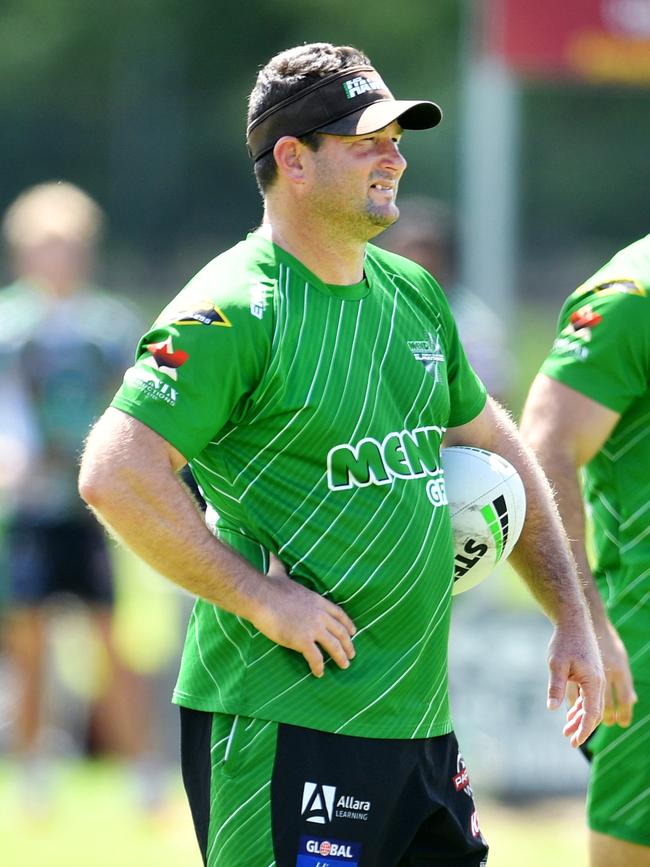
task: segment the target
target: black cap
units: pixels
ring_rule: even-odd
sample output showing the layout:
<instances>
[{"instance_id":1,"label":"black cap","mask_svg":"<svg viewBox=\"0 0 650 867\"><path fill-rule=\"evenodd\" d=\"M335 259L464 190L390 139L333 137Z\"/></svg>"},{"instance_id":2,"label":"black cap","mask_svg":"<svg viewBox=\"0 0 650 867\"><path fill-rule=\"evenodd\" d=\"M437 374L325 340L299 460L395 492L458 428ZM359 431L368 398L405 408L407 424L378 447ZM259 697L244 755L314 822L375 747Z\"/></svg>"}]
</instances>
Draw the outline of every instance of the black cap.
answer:
<instances>
[{"instance_id":1,"label":"black cap","mask_svg":"<svg viewBox=\"0 0 650 867\"><path fill-rule=\"evenodd\" d=\"M247 144L250 156L256 160L272 150L279 138L286 135L300 137L313 132L341 135L364 135L378 130L397 120L403 129L425 129L435 127L442 118L442 112L438 105L430 101L416 100L396 100L375 69L369 65L349 68L319 80L273 106L252 121L247 130Z\"/></svg>"}]
</instances>

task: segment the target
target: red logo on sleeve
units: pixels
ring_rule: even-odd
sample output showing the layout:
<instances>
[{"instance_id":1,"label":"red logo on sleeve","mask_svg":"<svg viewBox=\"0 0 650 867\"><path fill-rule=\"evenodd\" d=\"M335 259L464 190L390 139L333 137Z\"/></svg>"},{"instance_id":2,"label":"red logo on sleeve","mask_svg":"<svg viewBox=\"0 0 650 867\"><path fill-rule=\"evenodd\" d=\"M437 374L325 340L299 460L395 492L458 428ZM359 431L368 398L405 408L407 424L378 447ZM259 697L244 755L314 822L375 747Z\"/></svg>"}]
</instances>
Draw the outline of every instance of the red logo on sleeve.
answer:
<instances>
[{"instance_id":1,"label":"red logo on sleeve","mask_svg":"<svg viewBox=\"0 0 650 867\"><path fill-rule=\"evenodd\" d=\"M189 358L189 354L182 350L174 350L172 344L172 339L170 336L166 341L150 344L146 347L148 352L152 355L158 367L176 369L182 366Z\"/></svg>"},{"instance_id":2,"label":"red logo on sleeve","mask_svg":"<svg viewBox=\"0 0 650 867\"><path fill-rule=\"evenodd\" d=\"M602 316L594 311L593 310L590 304L572 313L570 317L570 323L576 331L585 328L595 328L602 320Z\"/></svg>"}]
</instances>

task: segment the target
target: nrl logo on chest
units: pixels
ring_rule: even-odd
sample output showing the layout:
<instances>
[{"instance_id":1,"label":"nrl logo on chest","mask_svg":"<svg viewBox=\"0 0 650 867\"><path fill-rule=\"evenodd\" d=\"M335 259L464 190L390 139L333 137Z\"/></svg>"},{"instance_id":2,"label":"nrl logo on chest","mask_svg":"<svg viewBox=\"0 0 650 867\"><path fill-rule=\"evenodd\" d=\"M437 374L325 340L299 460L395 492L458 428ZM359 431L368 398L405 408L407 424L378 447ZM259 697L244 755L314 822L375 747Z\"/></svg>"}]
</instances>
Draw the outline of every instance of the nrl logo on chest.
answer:
<instances>
[{"instance_id":1,"label":"nrl logo on chest","mask_svg":"<svg viewBox=\"0 0 650 867\"><path fill-rule=\"evenodd\" d=\"M436 385L440 380L440 364L445 362L445 356L442 350L438 334L434 334L427 332L425 339L407 341L408 347L414 358L423 364L427 373L434 379Z\"/></svg>"}]
</instances>

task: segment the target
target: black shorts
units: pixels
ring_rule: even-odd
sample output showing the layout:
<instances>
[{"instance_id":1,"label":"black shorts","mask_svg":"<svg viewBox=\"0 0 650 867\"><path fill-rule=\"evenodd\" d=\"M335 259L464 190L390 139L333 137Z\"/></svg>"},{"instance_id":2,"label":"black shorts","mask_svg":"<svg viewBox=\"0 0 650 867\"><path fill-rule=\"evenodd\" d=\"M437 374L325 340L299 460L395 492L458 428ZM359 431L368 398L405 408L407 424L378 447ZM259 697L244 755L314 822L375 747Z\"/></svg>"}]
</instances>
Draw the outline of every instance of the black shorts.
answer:
<instances>
[{"instance_id":1,"label":"black shorts","mask_svg":"<svg viewBox=\"0 0 650 867\"><path fill-rule=\"evenodd\" d=\"M488 848L480 830L468 775L454 734L419 740L373 739L332 734L270 721L181 709L181 753L183 776L204 863L210 867L430 867L479 867L486 864Z\"/></svg>"},{"instance_id":2,"label":"black shorts","mask_svg":"<svg viewBox=\"0 0 650 867\"><path fill-rule=\"evenodd\" d=\"M104 531L95 519L90 514L59 522L38 520L22 516L15 518L8 527L6 540L9 581L8 604L15 606L37 606L57 594L71 594L92 605L113 605L114 593L111 566Z\"/></svg>"}]
</instances>

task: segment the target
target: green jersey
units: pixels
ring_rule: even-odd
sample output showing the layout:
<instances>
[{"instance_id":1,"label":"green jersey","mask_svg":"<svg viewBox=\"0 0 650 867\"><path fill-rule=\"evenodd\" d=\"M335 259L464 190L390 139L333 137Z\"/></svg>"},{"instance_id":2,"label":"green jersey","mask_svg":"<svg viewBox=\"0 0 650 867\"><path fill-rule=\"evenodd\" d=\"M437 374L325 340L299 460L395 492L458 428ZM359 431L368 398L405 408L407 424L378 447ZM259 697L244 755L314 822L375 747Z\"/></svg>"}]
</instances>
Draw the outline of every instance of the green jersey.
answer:
<instances>
[{"instance_id":1,"label":"green jersey","mask_svg":"<svg viewBox=\"0 0 650 867\"><path fill-rule=\"evenodd\" d=\"M583 471L584 495L590 517L594 573L611 618L627 648L635 680L650 683L650 396L650 239L649 235L620 252L606 265L569 297L560 315L558 334L551 352L542 367L543 372L620 414L621 418L605 445Z\"/></svg>"},{"instance_id":2,"label":"green jersey","mask_svg":"<svg viewBox=\"0 0 650 867\"><path fill-rule=\"evenodd\" d=\"M346 671L328 661L323 678L313 677L301 655L272 643L248 622L198 598L191 616L174 701L194 709L250 716L346 734L398 738L427 737L451 730L447 694L447 646L453 559L451 530L439 457L441 439L447 426L467 423L482 410L486 394L464 355L444 294L431 276L412 262L369 245L363 282L349 286L328 286L287 253L255 233L205 267L162 314L139 346L138 359L112 404L155 430L186 456L209 507L214 533L264 572L271 551L283 561L293 579L342 606L357 625L356 658Z\"/></svg>"}]
</instances>

